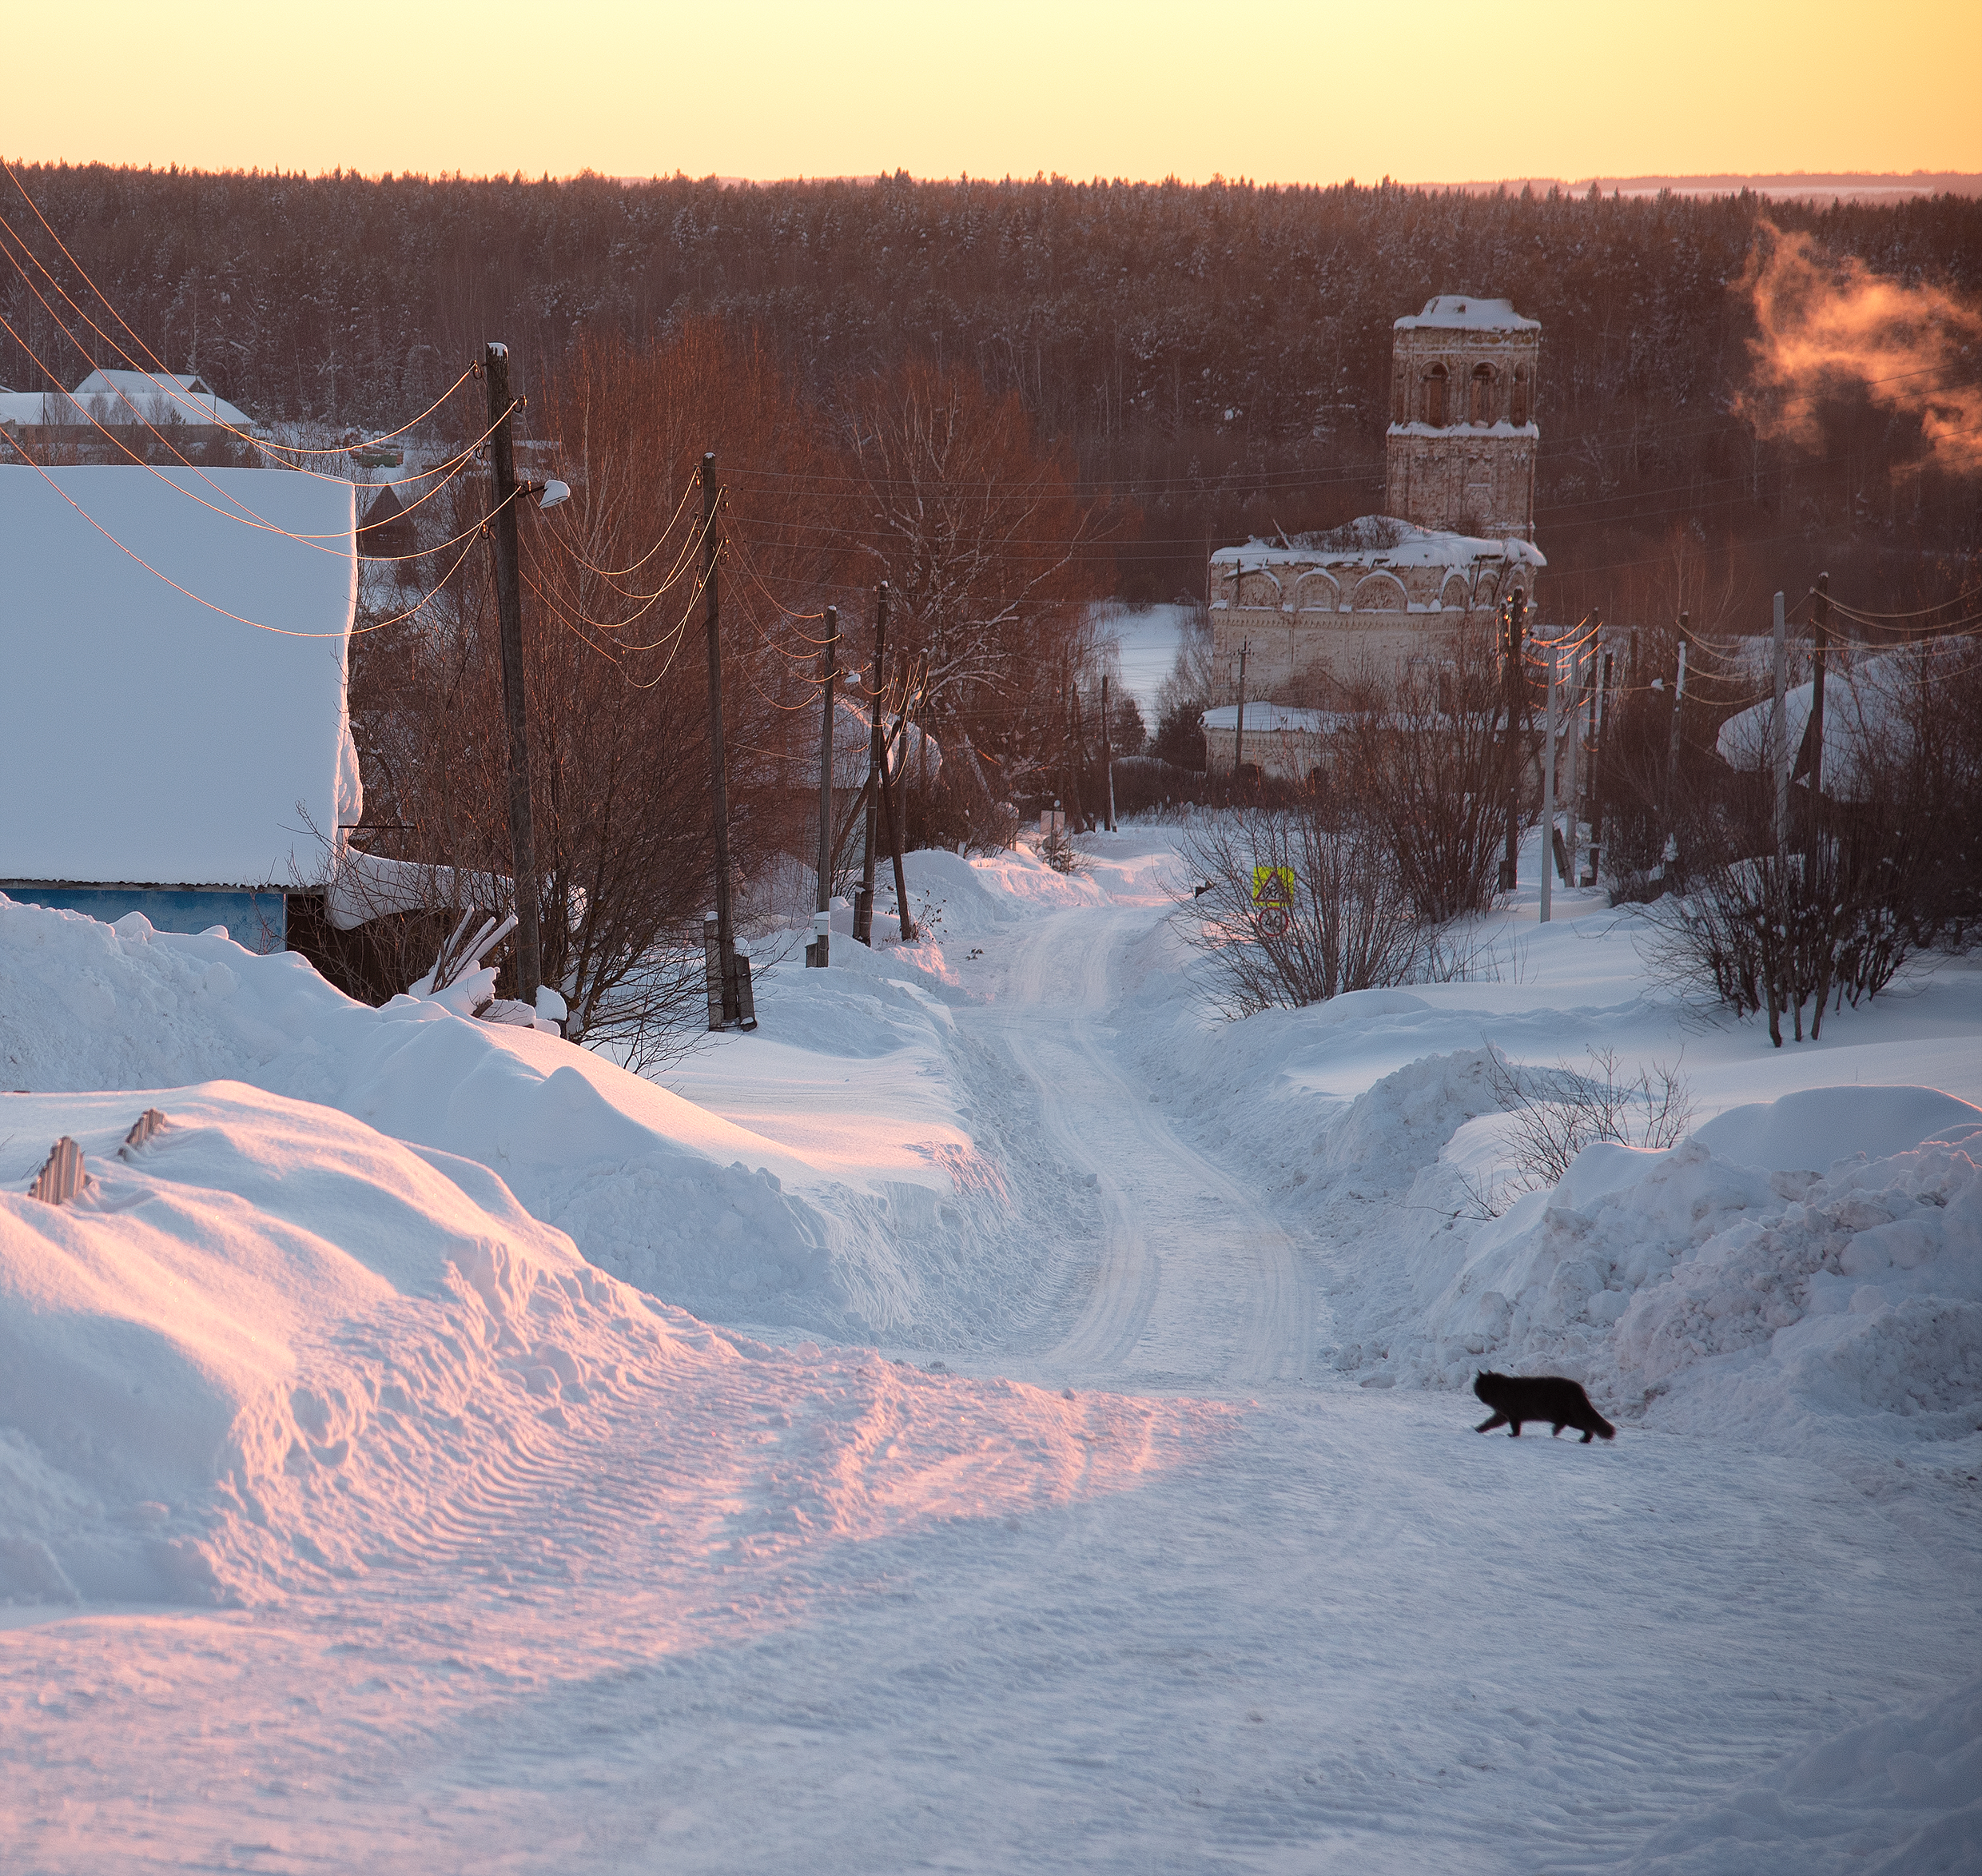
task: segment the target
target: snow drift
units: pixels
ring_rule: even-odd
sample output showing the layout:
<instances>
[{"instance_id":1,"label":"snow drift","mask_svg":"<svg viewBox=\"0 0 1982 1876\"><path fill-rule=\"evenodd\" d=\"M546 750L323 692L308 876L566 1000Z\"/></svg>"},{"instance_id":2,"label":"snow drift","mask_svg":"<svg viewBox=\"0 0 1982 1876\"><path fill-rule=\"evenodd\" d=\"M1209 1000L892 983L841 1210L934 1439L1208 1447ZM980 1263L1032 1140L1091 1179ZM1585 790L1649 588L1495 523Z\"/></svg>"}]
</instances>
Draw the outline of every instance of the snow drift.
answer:
<instances>
[{"instance_id":1,"label":"snow drift","mask_svg":"<svg viewBox=\"0 0 1982 1876\"><path fill-rule=\"evenodd\" d=\"M967 1135L931 1121L929 1153L884 1178L813 1160L551 1035L463 1020L431 1002L400 998L376 1010L342 996L293 953L257 958L224 937L159 934L136 914L113 926L0 898L0 1083L40 1091L161 1089L226 1078L340 1109L404 1141L475 1160L499 1173L535 1217L568 1231L601 1269L698 1312L868 1336L919 1324L937 1334L959 1332L957 1313L932 1273L985 1243L1002 1221L997 1181L975 1174ZM787 1032L832 1050L858 1031L870 1053L920 1050L909 1072L937 1066L937 1034L949 1015L897 964L850 946L859 955L795 989L810 1018ZM972 1205L941 1213L963 1180ZM925 1074L917 1083L940 1117L936 1088Z\"/></svg>"},{"instance_id":2,"label":"snow drift","mask_svg":"<svg viewBox=\"0 0 1982 1876\"><path fill-rule=\"evenodd\" d=\"M348 1117L232 1083L163 1093L0 1096L0 1600L253 1603L384 1570L511 1567L541 1549L595 1553L609 1531L639 1533L637 1567L650 1571L720 1539L754 1555L801 1541L858 1539L941 1516L989 1516L1124 1482L1153 1465L1168 1433L1216 1422L1220 1414L922 1374L862 1350L781 1352L722 1335L593 1269L567 1237L531 1218L485 1167L434 1149L408 1147ZM82 1146L91 1182L77 1201L58 1208L19 1194L24 1172L57 1133ZM148 1101L164 1106L167 1127L123 1157L117 1145Z\"/></svg>"},{"instance_id":3,"label":"snow drift","mask_svg":"<svg viewBox=\"0 0 1982 1876\"><path fill-rule=\"evenodd\" d=\"M1670 1430L1734 1434L1785 1452L1853 1444L1969 1440L1982 1430L1982 1177L1971 1150L1982 1147L1982 1111L1929 1089L1812 1089L1726 1113L1671 1151L1650 1152L1606 1143L1586 1147L1553 1189L1530 1193L1432 1264L1418 1320L1391 1352L1398 1377L1462 1387L1479 1366L1570 1373L1623 1416ZM1855 1137L1871 1143L1873 1153L1830 1150Z\"/></svg>"}]
</instances>

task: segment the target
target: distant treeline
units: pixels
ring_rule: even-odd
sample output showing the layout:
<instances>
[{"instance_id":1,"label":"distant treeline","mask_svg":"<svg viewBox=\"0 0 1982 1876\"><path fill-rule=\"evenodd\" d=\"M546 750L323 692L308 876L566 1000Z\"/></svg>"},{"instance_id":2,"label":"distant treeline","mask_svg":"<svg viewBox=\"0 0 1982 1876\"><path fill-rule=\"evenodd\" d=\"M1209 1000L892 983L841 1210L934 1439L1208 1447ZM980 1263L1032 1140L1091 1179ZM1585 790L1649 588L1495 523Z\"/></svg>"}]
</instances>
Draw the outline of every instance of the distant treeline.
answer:
<instances>
[{"instance_id":1,"label":"distant treeline","mask_svg":"<svg viewBox=\"0 0 1982 1876\"><path fill-rule=\"evenodd\" d=\"M1982 544L1976 481L1928 461L1919 424L1841 384L1825 404L1821 447L1761 441L1730 408L1748 374L1755 315L1742 281L1757 225L1765 218L1897 279L1982 297L1982 201L1949 196L1824 210L1745 195L1708 199L1210 185L913 181L726 187L710 181L364 179L28 166L19 177L74 259L70 263L12 191L5 221L121 341L77 278L86 273L150 349L261 418L388 427L438 394L490 337L507 340L527 386L591 330L641 339L702 314L755 332L799 387L830 404L851 380L916 356L980 372L993 393L1017 388L1045 440L1072 445L1081 476L1140 510L1138 538L1114 543L1118 591L1134 599L1202 593L1208 550L1251 533L1327 527L1380 507L1392 320L1441 292L1504 295L1544 325L1538 536L1554 568L1554 605L1651 611L1686 601L1753 626L1771 587L1800 592L1823 564L1856 604L1880 611L1945 598ZM31 391L119 360L107 339L87 333L86 360L15 265L0 269L0 305L20 340L0 339L0 382Z\"/></svg>"}]
</instances>

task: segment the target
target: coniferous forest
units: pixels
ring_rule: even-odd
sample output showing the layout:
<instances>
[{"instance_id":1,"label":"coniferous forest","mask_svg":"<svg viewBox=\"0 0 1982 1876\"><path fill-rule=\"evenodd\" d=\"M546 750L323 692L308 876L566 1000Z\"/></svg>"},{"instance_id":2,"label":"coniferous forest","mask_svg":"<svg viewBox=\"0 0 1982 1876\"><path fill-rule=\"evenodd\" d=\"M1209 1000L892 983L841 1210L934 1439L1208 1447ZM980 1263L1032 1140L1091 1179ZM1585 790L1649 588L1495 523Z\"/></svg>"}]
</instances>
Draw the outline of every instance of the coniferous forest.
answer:
<instances>
[{"instance_id":1,"label":"coniferous forest","mask_svg":"<svg viewBox=\"0 0 1982 1876\"><path fill-rule=\"evenodd\" d=\"M1882 206L1773 205L1753 196L1640 198L1375 188L882 179L733 186L708 180L376 178L28 166L18 177L79 268L153 349L264 420L389 427L439 394L490 336L507 340L526 386L554 369L587 335L641 341L704 316L756 341L822 411L845 408L858 382L911 359L977 372L993 396L1017 391L1045 442L1068 452L1083 483L1128 518L1111 540L1115 590L1130 600L1202 593L1208 550L1249 534L1327 527L1381 507L1391 321L1440 291L1503 295L1544 325L1537 536L1550 558L1557 605L1630 611L1684 603L1761 623L1768 589L1803 590L1821 566L1859 605L1888 611L1949 598L1982 544L1977 477L1960 456L1934 450L1918 409L1835 373L1815 384L1812 419L1793 436L1753 420L1754 253L1768 223L1831 258L1972 309L1982 297L1982 201L1948 196ZM85 360L17 267L3 270L0 383L33 391L118 360L98 340ZM52 244L14 193L5 216L22 241Z\"/></svg>"}]
</instances>

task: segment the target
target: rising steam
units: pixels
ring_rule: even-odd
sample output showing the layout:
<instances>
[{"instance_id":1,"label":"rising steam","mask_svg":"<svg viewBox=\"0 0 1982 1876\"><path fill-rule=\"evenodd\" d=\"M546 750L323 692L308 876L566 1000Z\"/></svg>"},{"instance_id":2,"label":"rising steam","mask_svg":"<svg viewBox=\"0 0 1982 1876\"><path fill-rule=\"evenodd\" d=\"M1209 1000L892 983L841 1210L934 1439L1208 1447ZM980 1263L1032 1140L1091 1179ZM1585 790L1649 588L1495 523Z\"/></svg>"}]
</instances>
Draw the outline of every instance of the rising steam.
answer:
<instances>
[{"instance_id":1,"label":"rising steam","mask_svg":"<svg viewBox=\"0 0 1982 1876\"><path fill-rule=\"evenodd\" d=\"M1816 412L1818 400L1857 384L1879 407L1917 416L1928 447L1944 468L1961 472L1982 467L1982 312L1934 286L1910 285L1874 273L1855 257L1832 257L1822 253L1808 234L1785 232L1763 223L1742 284L1753 297L1759 334L1751 343L1754 372L1736 408L1760 433L1816 446L1822 440Z\"/></svg>"}]
</instances>

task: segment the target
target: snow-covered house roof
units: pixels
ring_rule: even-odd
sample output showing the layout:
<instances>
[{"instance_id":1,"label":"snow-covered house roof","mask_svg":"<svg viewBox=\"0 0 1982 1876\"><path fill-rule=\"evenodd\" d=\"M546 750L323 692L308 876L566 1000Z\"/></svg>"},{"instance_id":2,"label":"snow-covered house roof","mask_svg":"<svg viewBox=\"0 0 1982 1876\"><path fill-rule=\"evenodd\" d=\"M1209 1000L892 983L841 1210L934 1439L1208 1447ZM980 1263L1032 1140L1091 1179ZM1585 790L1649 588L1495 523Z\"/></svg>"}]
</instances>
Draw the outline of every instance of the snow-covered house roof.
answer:
<instances>
[{"instance_id":1,"label":"snow-covered house roof","mask_svg":"<svg viewBox=\"0 0 1982 1876\"><path fill-rule=\"evenodd\" d=\"M361 799L345 707L346 654L356 590L352 487L285 471L89 467L51 470L0 465L0 563L6 580L0 635L0 880L279 887L324 878L336 827L358 820Z\"/></svg>"},{"instance_id":2,"label":"snow-covered house roof","mask_svg":"<svg viewBox=\"0 0 1982 1876\"><path fill-rule=\"evenodd\" d=\"M835 697L835 718L833 744L833 786L837 789L861 789L868 777L872 719L866 707L840 694ZM941 771L941 751L937 741L911 722L905 734L906 765L913 778L920 780L925 771L932 785ZM892 715L884 715L884 729L892 734L895 724ZM801 737L800 747L816 749L816 743L807 745ZM805 774L815 774L815 768L805 768Z\"/></svg>"},{"instance_id":3,"label":"snow-covered house roof","mask_svg":"<svg viewBox=\"0 0 1982 1876\"><path fill-rule=\"evenodd\" d=\"M1244 706L1246 735L1287 733L1319 735L1331 735L1358 720L1351 715L1291 707L1252 700ZM1201 713L1204 730L1236 733L1240 707L1235 704L1209 707Z\"/></svg>"},{"instance_id":4,"label":"snow-covered house roof","mask_svg":"<svg viewBox=\"0 0 1982 1876\"><path fill-rule=\"evenodd\" d=\"M71 392L17 392L0 396L0 421L32 427L77 427L98 422L108 424L145 424L251 428L252 419L218 394L197 374L152 374L126 370L98 370L89 374Z\"/></svg>"},{"instance_id":5,"label":"snow-covered house roof","mask_svg":"<svg viewBox=\"0 0 1982 1876\"><path fill-rule=\"evenodd\" d=\"M1460 295L1439 295L1429 301L1420 315L1400 317L1393 322L1395 329L1446 329L1506 332L1540 331L1540 321L1518 315L1509 300Z\"/></svg>"},{"instance_id":6,"label":"snow-covered house roof","mask_svg":"<svg viewBox=\"0 0 1982 1876\"><path fill-rule=\"evenodd\" d=\"M1833 666L1827 674L1821 772L1823 793L1841 800L1868 799L1877 788L1881 763L1904 759L1912 747L1915 722L1925 714L1925 704L1956 659L1975 655L1964 641L1930 642ZM1728 719L1717 735L1717 753L1733 768L1753 771L1770 763L1773 703L1770 698ZM1813 704L1814 682L1805 682L1785 690L1785 747L1791 761L1801 763Z\"/></svg>"},{"instance_id":7,"label":"snow-covered house roof","mask_svg":"<svg viewBox=\"0 0 1982 1876\"><path fill-rule=\"evenodd\" d=\"M1479 560L1502 560L1540 568L1546 566L1546 556L1532 544L1518 538L1490 539L1427 529L1389 517L1370 516L1323 536L1293 536L1288 541L1268 543L1254 538L1244 545L1218 548L1210 558L1213 570L1244 566L1248 571L1282 565L1329 568L1351 565L1373 569L1385 567L1470 567Z\"/></svg>"}]
</instances>

